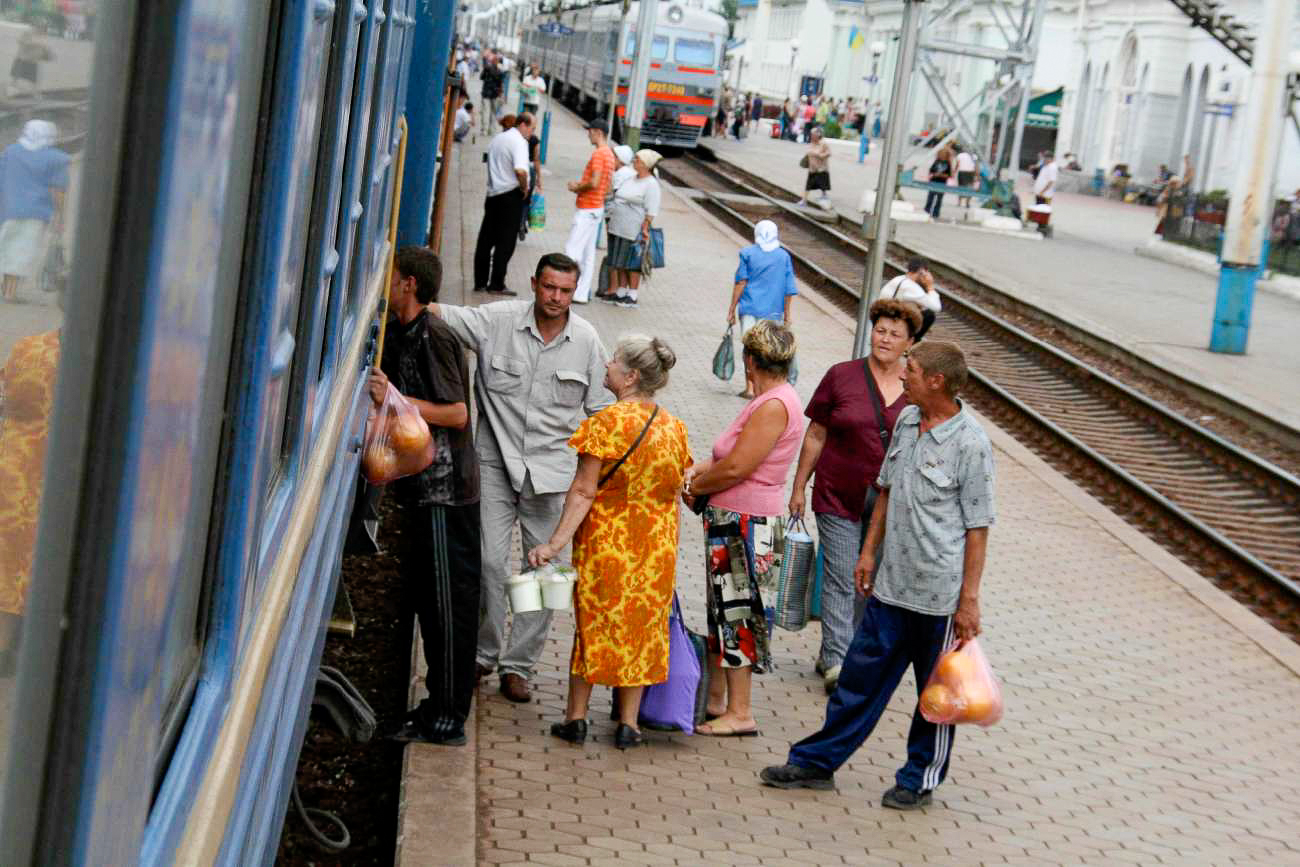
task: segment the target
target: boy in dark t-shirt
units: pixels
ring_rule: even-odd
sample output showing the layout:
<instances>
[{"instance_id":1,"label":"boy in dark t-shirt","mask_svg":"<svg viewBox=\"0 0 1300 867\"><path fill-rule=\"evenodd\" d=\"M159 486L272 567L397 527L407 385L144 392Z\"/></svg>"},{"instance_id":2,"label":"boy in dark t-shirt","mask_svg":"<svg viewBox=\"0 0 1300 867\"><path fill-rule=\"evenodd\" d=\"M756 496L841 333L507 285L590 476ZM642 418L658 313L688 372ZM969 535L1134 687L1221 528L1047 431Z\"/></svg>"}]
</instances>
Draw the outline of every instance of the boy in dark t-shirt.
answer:
<instances>
[{"instance_id":1,"label":"boy in dark t-shirt","mask_svg":"<svg viewBox=\"0 0 1300 867\"><path fill-rule=\"evenodd\" d=\"M476 680L475 661L479 612L480 572L479 468L468 415L470 376L464 352L446 324L426 311L426 304L437 300L442 271L438 256L426 248L407 247L397 250L393 268L382 370L372 370L368 385L372 401L381 406L389 382L418 408L431 430L435 448L434 462L420 473L396 481L392 487L402 504L401 568L419 623L428 670L426 680L429 695L401 721L385 726L384 735L397 740L459 745L466 743L464 729Z\"/></svg>"}]
</instances>

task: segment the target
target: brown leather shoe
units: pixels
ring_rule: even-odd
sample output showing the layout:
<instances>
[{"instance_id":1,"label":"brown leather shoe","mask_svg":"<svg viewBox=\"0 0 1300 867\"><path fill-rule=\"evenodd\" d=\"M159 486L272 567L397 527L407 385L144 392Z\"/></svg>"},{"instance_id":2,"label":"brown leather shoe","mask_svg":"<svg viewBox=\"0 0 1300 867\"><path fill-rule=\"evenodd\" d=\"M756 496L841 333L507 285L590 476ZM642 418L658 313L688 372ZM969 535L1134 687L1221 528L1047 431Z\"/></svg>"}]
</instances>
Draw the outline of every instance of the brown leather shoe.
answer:
<instances>
[{"instance_id":1,"label":"brown leather shoe","mask_svg":"<svg viewBox=\"0 0 1300 867\"><path fill-rule=\"evenodd\" d=\"M503 696L514 703L528 703L531 699L531 692L527 682L522 676L511 673L501 676L500 690Z\"/></svg>"}]
</instances>

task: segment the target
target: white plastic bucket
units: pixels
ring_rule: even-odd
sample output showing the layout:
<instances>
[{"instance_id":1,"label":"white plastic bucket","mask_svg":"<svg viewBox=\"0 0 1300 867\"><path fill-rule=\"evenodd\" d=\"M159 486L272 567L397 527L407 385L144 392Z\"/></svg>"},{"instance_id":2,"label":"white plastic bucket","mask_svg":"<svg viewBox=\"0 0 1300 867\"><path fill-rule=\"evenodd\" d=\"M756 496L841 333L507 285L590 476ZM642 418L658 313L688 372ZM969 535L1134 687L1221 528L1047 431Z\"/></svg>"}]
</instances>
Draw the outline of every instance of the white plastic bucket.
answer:
<instances>
[{"instance_id":1,"label":"white plastic bucket","mask_svg":"<svg viewBox=\"0 0 1300 867\"><path fill-rule=\"evenodd\" d=\"M553 610L567 610L571 607L576 579L576 573L569 571L546 576L540 579L541 594L545 608Z\"/></svg>"},{"instance_id":2,"label":"white plastic bucket","mask_svg":"<svg viewBox=\"0 0 1300 867\"><path fill-rule=\"evenodd\" d=\"M533 612L542 610L543 606L541 587L534 573L529 572L510 577L506 582L512 610L515 614Z\"/></svg>"}]
</instances>

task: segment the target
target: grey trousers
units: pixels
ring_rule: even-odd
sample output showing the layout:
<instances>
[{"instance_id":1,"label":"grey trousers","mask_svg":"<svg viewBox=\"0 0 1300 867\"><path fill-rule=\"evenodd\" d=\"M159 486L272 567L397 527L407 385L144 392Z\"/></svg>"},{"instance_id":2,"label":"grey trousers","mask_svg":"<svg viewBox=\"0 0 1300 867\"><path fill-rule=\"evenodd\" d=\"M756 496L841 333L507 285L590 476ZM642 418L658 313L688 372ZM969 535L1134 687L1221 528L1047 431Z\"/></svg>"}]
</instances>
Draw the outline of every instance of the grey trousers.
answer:
<instances>
[{"instance_id":1,"label":"grey trousers","mask_svg":"<svg viewBox=\"0 0 1300 867\"><path fill-rule=\"evenodd\" d=\"M482 571L481 595L482 615L478 636L476 659L479 665L496 668L503 674L511 673L530 678L548 635L552 614L549 610L512 615L508 642L506 636L508 601L505 579L516 572L510 558L513 527L517 521L520 527L524 553L549 539L560 519L565 493L539 494L533 491L531 476L526 476L522 491L515 492L505 467L482 464L481 469L481 494L480 498ZM559 558L567 563L569 555L566 548Z\"/></svg>"},{"instance_id":2,"label":"grey trousers","mask_svg":"<svg viewBox=\"0 0 1300 867\"><path fill-rule=\"evenodd\" d=\"M856 629L865 609L866 600L856 593L853 571L861 551L863 523L830 514L817 513L815 517L823 556L823 572L821 594L822 636L819 659L826 671L842 664Z\"/></svg>"}]
</instances>

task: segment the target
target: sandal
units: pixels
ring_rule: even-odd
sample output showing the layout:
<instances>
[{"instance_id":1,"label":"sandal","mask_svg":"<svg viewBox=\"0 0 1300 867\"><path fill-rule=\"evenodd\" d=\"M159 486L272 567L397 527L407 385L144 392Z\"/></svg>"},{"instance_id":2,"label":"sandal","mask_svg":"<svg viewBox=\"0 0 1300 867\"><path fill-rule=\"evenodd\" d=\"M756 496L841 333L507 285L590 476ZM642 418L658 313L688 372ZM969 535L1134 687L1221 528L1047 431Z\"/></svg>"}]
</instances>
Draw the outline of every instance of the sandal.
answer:
<instances>
[{"instance_id":1,"label":"sandal","mask_svg":"<svg viewBox=\"0 0 1300 867\"><path fill-rule=\"evenodd\" d=\"M736 729L729 726L719 726L714 722L707 722L699 726L695 726L695 733L711 737L754 737L759 735L759 731L757 727L750 729ZM707 726L708 730L703 730L702 726Z\"/></svg>"}]
</instances>

